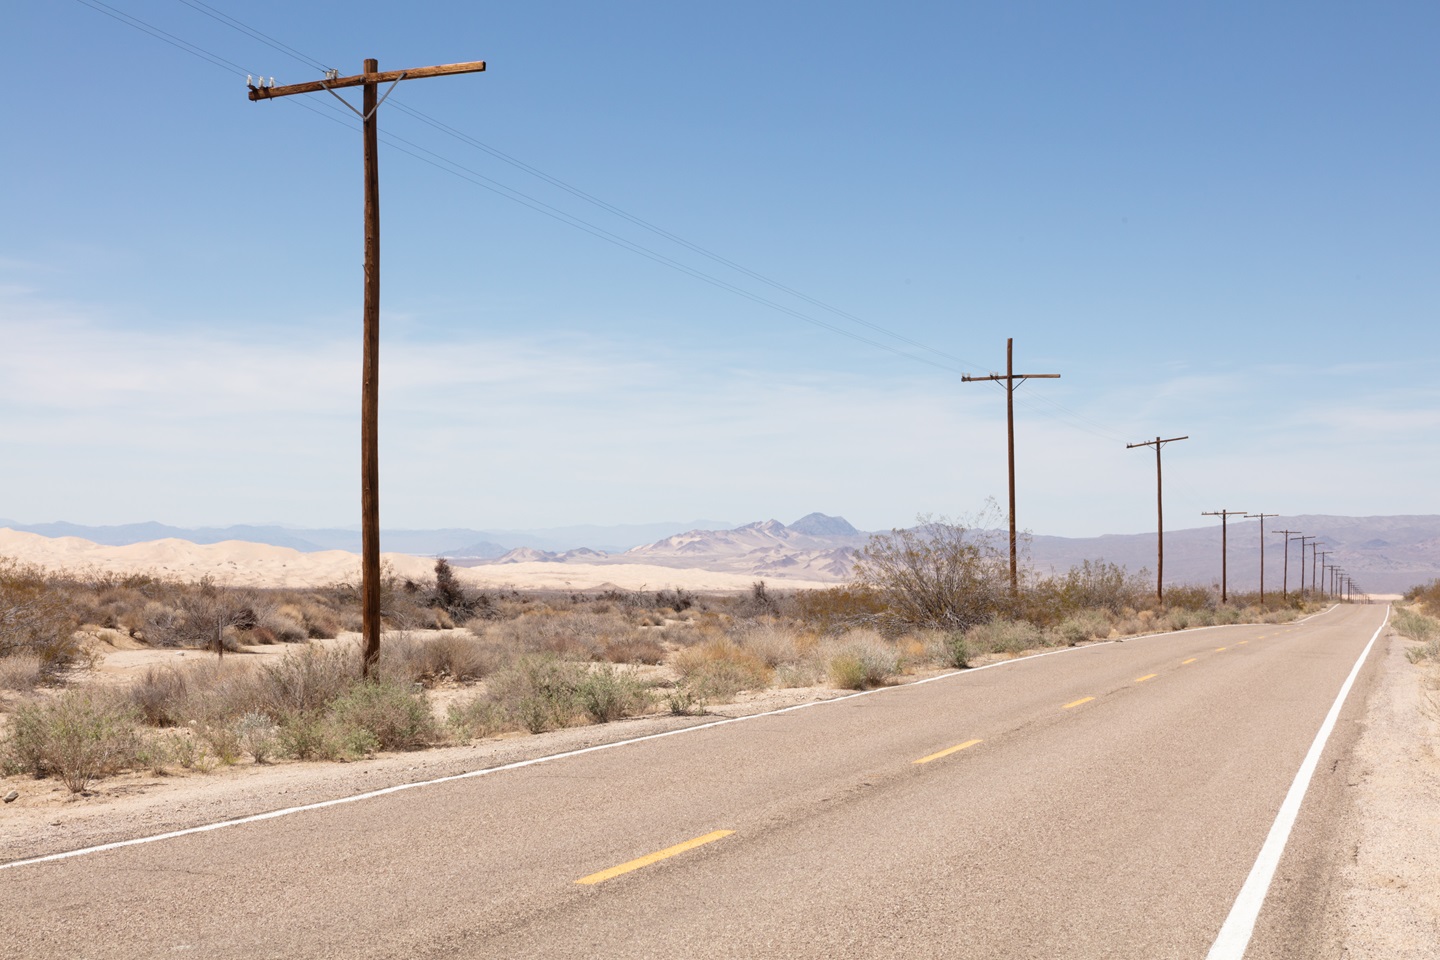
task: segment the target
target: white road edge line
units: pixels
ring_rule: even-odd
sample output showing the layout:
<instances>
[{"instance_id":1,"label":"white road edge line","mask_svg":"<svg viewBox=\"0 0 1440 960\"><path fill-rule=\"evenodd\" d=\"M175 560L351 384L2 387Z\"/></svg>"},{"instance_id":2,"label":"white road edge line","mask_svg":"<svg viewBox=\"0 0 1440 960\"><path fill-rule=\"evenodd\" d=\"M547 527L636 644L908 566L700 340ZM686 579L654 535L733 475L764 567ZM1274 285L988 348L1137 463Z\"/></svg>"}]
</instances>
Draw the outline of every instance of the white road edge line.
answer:
<instances>
[{"instance_id":1,"label":"white road edge line","mask_svg":"<svg viewBox=\"0 0 1440 960\"><path fill-rule=\"evenodd\" d=\"M568 751L423 781L400 784L358 794L152 835L81 848L54 854L0 863L0 871L177 838L375 798L414 789L479 777L604 750L845 701L865 696L908 689L941 680L972 675L983 670L1032 661L1044 657L1084 650L1118 642L1108 640L950 672L905 684L854 693L822 701L814 701L747 716L726 718L708 723ZM1220 628L1211 626L1124 638L1128 641Z\"/></svg>"},{"instance_id":2,"label":"white road edge line","mask_svg":"<svg viewBox=\"0 0 1440 960\"><path fill-rule=\"evenodd\" d=\"M1316 767L1346 699L1372 647L1388 624L1391 609L1387 604L1386 617L1356 661L1325 718L1286 795L1254 865L1207 956L1207 960L1242 960L1252 936L1255 925Z\"/></svg>"}]
</instances>

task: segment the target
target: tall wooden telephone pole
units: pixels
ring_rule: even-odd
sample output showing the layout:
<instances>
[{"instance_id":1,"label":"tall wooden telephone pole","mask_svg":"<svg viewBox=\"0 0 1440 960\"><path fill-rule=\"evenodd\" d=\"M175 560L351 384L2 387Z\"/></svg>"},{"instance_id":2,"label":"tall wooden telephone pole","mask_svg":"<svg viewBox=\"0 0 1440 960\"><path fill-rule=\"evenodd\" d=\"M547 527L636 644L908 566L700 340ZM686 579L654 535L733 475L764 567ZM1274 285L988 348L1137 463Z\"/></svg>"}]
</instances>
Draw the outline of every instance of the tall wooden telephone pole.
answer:
<instances>
[{"instance_id":1,"label":"tall wooden telephone pole","mask_svg":"<svg viewBox=\"0 0 1440 960\"><path fill-rule=\"evenodd\" d=\"M1279 516L1275 514L1266 514L1262 512L1247 514L1252 518L1258 519L1260 524L1260 601L1263 607L1265 595L1265 562L1264 553L1265 549L1264 530L1264 519Z\"/></svg>"},{"instance_id":2,"label":"tall wooden telephone pole","mask_svg":"<svg viewBox=\"0 0 1440 960\"><path fill-rule=\"evenodd\" d=\"M1013 398L1017 380L1021 382L1034 378L1060 378L1061 374L1013 374L1013 338L1007 338L1007 358L1006 373L977 377L962 374L962 382L992 381L1003 382L1007 396L1008 483L1009 500L1010 589L1012 597L1018 595L1017 534L1015 480L1015 443Z\"/></svg>"},{"instance_id":3,"label":"tall wooden telephone pole","mask_svg":"<svg viewBox=\"0 0 1440 960\"><path fill-rule=\"evenodd\" d=\"M1284 544L1284 552L1282 576L1282 597L1288 599L1288 543L1295 538L1290 535L1300 533L1300 531L1293 531L1286 529L1271 532L1281 534L1286 538Z\"/></svg>"},{"instance_id":4,"label":"tall wooden telephone pole","mask_svg":"<svg viewBox=\"0 0 1440 960\"><path fill-rule=\"evenodd\" d=\"M381 614L380 597L378 458L378 375L380 274L379 185L376 110L385 97L377 97L379 84L391 83L391 92L400 80L485 71L487 65L482 61L425 67L380 73L376 59L365 59L362 74L339 78L333 70L324 80L284 86L249 85L248 99L256 101L328 90L362 119L364 166L364 284L361 425L362 590L363 675L369 677L379 655ZM362 110L357 110L333 91L354 86L362 86Z\"/></svg>"},{"instance_id":5,"label":"tall wooden telephone pole","mask_svg":"<svg viewBox=\"0 0 1440 960\"><path fill-rule=\"evenodd\" d=\"M1222 517L1222 605L1228 601L1227 591L1227 563L1228 555L1226 530L1228 523L1228 516L1232 515L1245 516L1246 511L1222 510L1218 511L1202 512L1202 516L1212 516L1217 515Z\"/></svg>"},{"instance_id":6,"label":"tall wooden telephone pole","mask_svg":"<svg viewBox=\"0 0 1440 960\"><path fill-rule=\"evenodd\" d=\"M1188 435L1165 439L1158 437L1151 441L1127 444L1127 449L1148 446L1155 446L1157 486L1157 603L1163 603L1163 490L1161 460L1161 449L1166 443L1189 439Z\"/></svg>"},{"instance_id":7,"label":"tall wooden telephone pole","mask_svg":"<svg viewBox=\"0 0 1440 960\"><path fill-rule=\"evenodd\" d=\"M1300 586L1300 593L1303 597L1306 593L1305 582L1305 566L1304 562L1307 545L1307 541L1317 539L1312 535L1305 535L1290 538L1293 540L1299 540L1301 544L1299 560Z\"/></svg>"}]
</instances>

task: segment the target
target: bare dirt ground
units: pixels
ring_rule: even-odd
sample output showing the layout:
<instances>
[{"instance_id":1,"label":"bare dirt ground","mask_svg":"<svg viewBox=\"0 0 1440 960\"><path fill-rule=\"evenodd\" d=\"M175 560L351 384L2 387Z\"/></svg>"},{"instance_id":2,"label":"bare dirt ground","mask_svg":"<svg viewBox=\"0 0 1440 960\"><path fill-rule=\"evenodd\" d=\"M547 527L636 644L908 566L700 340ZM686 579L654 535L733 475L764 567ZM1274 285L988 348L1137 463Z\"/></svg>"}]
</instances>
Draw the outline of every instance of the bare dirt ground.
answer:
<instances>
[{"instance_id":1,"label":"bare dirt ground","mask_svg":"<svg viewBox=\"0 0 1440 960\"><path fill-rule=\"evenodd\" d=\"M1440 955L1440 882L1436 881L1440 855L1440 681L1440 666L1410 664L1404 653L1411 643L1392 632L1374 654L1383 657L1381 680L1367 708L1364 729L1356 746L1358 782L1351 784L1356 815L1353 819L1353 858L1342 870L1343 956L1381 960L1433 960Z\"/></svg>"}]
</instances>

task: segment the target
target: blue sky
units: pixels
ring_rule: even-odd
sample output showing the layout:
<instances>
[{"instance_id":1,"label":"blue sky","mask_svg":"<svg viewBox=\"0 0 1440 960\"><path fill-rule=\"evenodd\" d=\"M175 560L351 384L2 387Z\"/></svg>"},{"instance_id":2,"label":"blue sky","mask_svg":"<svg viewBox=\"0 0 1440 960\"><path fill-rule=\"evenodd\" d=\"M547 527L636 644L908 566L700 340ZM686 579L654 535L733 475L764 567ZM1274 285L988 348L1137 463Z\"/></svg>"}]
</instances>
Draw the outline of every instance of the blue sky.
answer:
<instances>
[{"instance_id":1,"label":"blue sky","mask_svg":"<svg viewBox=\"0 0 1440 960\"><path fill-rule=\"evenodd\" d=\"M528 527L725 517L739 522L823 511L872 529L909 523L917 514L966 515L1005 495L1004 392L959 377L1003 369L1006 337L1015 337L1017 371L1062 373L1017 392L1019 522L1038 533L1079 536L1154 529L1154 456L1125 442L1189 434L1166 450L1166 527L1203 526L1202 509L1362 515L1437 512L1431 479L1440 465L1439 336L1439 8L1432 4L854 3L320 3L56 0L12 8L0 47L18 86L0 104L7 146L0 160L0 437L5 463L0 515L22 521L349 524L357 523L361 158L354 118L326 94L257 105L245 99L245 71L294 84L319 72L205 14L221 12L346 75L374 56L383 70L484 58L488 73L405 82L382 109L382 524L391 527ZM506 189L824 325L808 322L608 242L504 196ZM505 162L473 140L744 268L742 273ZM240 67L220 67L117 21L95 7L128 14ZM419 111L469 137L459 140L406 112Z\"/></svg>"}]
</instances>

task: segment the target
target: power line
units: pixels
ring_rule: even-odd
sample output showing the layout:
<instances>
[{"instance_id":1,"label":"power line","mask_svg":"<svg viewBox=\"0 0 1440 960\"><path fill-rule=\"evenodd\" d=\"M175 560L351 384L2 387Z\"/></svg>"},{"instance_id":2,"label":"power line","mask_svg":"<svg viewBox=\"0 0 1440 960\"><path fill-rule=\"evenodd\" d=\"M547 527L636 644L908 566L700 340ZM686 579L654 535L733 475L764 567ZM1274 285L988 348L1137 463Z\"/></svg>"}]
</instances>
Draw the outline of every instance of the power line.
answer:
<instances>
[{"instance_id":1,"label":"power line","mask_svg":"<svg viewBox=\"0 0 1440 960\"><path fill-rule=\"evenodd\" d=\"M282 53L323 73L330 67L246 24L199 0L177 0L180 2L215 20L240 32Z\"/></svg>"},{"instance_id":2,"label":"power line","mask_svg":"<svg viewBox=\"0 0 1440 960\"><path fill-rule=\"evenodd\" d=\"M965 367L978 367L978 365L867 320L771 278L648 221L480 140L473 136L419 110L406 105L397 98L390 102L402 112L462 142L603 210L755 280L861 326ZM322 72L329 68L317 60L198 0L177 0L285 54ZM467 171L492 182L497 182L474 171ZM551 209L556 209L533 198L528 198Z\"/></svg>"}]
</instances>

